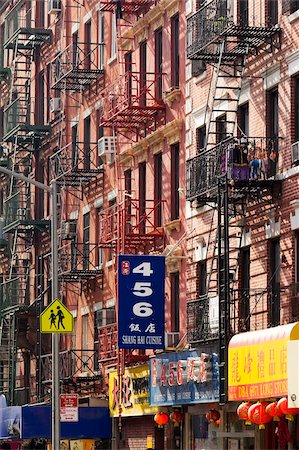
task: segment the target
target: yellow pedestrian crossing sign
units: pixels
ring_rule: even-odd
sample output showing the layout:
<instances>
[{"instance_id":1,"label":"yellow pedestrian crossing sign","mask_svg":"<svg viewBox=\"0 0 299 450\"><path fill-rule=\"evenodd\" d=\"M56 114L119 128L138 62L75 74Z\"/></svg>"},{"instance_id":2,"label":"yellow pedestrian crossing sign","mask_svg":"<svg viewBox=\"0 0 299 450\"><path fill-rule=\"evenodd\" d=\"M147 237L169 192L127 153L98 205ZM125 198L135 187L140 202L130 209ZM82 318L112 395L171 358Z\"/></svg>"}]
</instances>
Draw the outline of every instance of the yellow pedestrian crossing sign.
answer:
<instances>
[{"instance_id":1,"label":"yellow pedestrian crossing sign","mask_svg":"<svg viewBox=\"0 0 299 450\"><path fill-rule=\"evenodd\" d=\"M73 333L73 317L71 313L59 299L54 299L47 307L40 316L40 331L43 333Z\"/></svg>"}]
</instances>

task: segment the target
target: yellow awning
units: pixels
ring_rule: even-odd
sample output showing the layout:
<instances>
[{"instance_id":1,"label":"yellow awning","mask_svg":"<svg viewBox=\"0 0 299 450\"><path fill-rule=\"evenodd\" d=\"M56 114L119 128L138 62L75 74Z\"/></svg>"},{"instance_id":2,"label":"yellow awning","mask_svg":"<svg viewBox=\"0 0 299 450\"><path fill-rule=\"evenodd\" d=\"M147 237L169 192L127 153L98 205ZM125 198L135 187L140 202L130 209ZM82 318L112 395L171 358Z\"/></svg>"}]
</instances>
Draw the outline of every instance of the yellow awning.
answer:
<instances>
[{"instance_id":1,"label":"yellow awning","mask_svg":"<svg viewBox=\"0 0 299 450\"><path fill-rule=\"evenodd\" d=\"M299 340L299 322L298 322L267 329L243 333L234 336L229 343L228 389L229 400L247 400L264 398L279 397L287 395L287 342L290 340Z\"/></svg>"}]
</instances>

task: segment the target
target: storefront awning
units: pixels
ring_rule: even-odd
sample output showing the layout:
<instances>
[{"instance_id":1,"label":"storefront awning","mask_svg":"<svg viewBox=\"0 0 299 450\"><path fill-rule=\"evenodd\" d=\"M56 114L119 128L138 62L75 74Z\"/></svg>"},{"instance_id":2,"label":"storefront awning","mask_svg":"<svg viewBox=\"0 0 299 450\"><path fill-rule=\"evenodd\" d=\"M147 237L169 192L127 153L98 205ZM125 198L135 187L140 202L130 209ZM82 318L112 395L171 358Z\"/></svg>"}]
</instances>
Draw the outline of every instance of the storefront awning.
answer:
<instances>
[{"instance_id":1,"label":"storefront awning","mask_svg":"<svg viewBox=\"0 0 299 450\"><path fill-rule=\"evenodd\" d=\"M291 340L299 340L299 322L257 331L242 333L234 336L231 340L229 346L228 388L229 400L252 400L264 398L273 398L287 395L287 381L288 375L287 371L288 357L287 343Z\"/></svg>"}]
</instances>

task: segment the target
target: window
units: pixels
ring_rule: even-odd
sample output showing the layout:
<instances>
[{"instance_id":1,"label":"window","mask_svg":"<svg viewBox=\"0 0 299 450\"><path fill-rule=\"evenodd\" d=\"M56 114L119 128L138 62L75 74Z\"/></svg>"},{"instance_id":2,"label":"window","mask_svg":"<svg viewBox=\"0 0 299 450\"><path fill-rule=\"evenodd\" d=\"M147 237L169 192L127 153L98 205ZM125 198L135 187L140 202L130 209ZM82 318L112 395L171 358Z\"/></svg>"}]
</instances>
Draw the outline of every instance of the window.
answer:
<instances>
[{"instance_id":1,"label":"window","mask_svg":"<svg viewBox=\"0 0 299 450\"><path fill-rule=\"evenodd\" d=\"M110 59L112 60L116 58L117 54L117 33L116 16L117 15L113 14L111 16L111 44Z\"/></svg>"},{"instance_id":2,"label":"window","mask_svg":"<svg viewBox=\"0 0 299 450\"><path fill-rule=\"evenodd\" d=\"M299 293L299 231L296 231L295 236L295 277L296 289L296 293Z\"/></svg>"},{"instance_id":3,"label":"window","mask_svg":"<svg viewBox=\"0 0 299 450\"><path fill-rule=\"evenodd\" d=\"M90 240L90 213L87 213L83 215L83 270L88 270L89 268L89 260Z\"/></svg>"},{"instance_id":4,"label":"window","mask_svg":"<svg viewBox=\"0 0 299 450\"><path fill-rule=\"evenodd\" d=\"M132 52L126 52L124 56L125 67L126 79L126 93L128 100L129 104L131 104L132 88Z\"/></svg>"},{"instance_id":5,"label":"window","mask_svg":"<svg viewBox=\"0 0 299 450\"><path fill-rule=\"evenodd\" d=\"M247 102L239 106L238 113L238 128L239 126L238 133L239 137L244 136L249 136L249 103Z\"/></svg>"},{"instance_id":6,"label":"window","mask_svg":"<svg viewBox=\"0 0 299 450\"><path fill-rule=\"evenodd\" d=\"M179 50L179 14L177 14L171 18L171 50L172 48L171 57L171 84L173 88L179 87L179 57L180 59Z\"/></svg>"},{"instance_id":7,"label":"window","mask_svg":"<svg viewBox=\"0 0 299 450\"><path fill-rule=\"evenodd\" d=\"M45 91L44 87L45 87L44 73L43 71L38 74L37 99L38 98L40 99L40 101L36 102L36 108L38 124L43 126L44 122L44 107Z\"/></svg>"},{"instance_id":8,"label":"window","mask_svg":"<svg viewBox=\"0 0 299 450\"><path fill-rule=\"evenodd\" d=\"M216 144L219 143L226 138L226 114L224 114L216 119Z\"/></svg>"},{"instance_id":9,"label":"window","mask_svg":"<svg viewBox=\"0 0 299 450\"><path fill-rule=\"evenodd\" d=\"M179 219L179 192L180 162L180 150L179 143L178 143L171 146L171 220Z\"/></svg>"},{"instance_id":10,"label":"window","mask_svg":"<svg viewBox=\"0 0 299 450\"><path fill-rule=\"evenodd\" d=\"M196 273L196 283L197 297L201 297L207 293L207 262L208 261L205 260L197 262Z\"/></svg>"},{"instance_id":11,"label":"window","mask_svg":"<svg viewBox=\"0 0 299 450\"><path fill-rule=\"evenodd\" d=\"M180 330L180 291L179 287L180 285L180 281L179 272L176 272L171 274L170 280L171 284L171 315L172 319L171 330L173 332L179 332Z\"/></svg>"},{"instance_id":12,"label":"window","mask_svg":"<svg viewBox=\"0 0 299 450\"><path fill-rule=\"evenodd\" d=\"M197 154L198 154L205 148L206 144L206 126L204 125L202 126L197 128L196 131L196 144Z\"/></svg>"},{"instance_id":13,"label":"window","mask_svg":"<svg viewBox=\"0 0 299 450\"><path fill-rule=\"evenodd\" d=\"M85 25L85 68L86 70L90 70L91 68L91 21L88 21Z\"/></svg>"},{"instance_id":14,"label":"window","mask_svg":"<svg viewBox=\"0 0 299 450\"><path fill-rule=\"evenodd\" d=\"M4 209L4 196L3 189L0 189L0 217L4 216L3 215Z\"/></svg>"},{"instance_id":15,"label":"window","mask_svg":"<svg viewBox=\"0 0 299 450\"><path fill-rule=\"evenodd\" d=\"M146 106L146 83L147 63L147 43L148 42L144 41L140 43L140 102L141 106Z\"/></svg>"},{"instance_id":16,"label":"window","mask_svg":"<svg viewBox=\"0 0 299 450\"><path fill-rule=\"evenodd\" d=\"M100 45L99 44L98 55L98 65L99 69L103 69L104 63L104 31L105 33L104 26L104 14L101 12L99 12L98 15L98 41Z\"/></svg>"},{"instance_id":17,"label":"window","mask_svg":"<svg viewBox=\"0 0 299 450\"><path fill-rule=\"evenodd\" d=\"M72 126L72 167L75 167L78 163L78 124L74 124L76 125Z\"/></svg>"},{"instance_id":18,"label":"window","mask_svg":"<svg viewBox=\"0 0 299 450\"><path fill-rule=\"evenodd\" d=\"M155 225L159 227L160 226L162 225L162 153L161 153L154 155L154 191L155 213Z\"/></svg>"},{"instance_id":19,"label":"window","mask_svg":"<svg viewBox=\"0 0 299 450\"><path fill-rule=\"evenodd\" d=\"M299 0L290 0L290 12L291 14L299 9Z\"/></svg>"},{"instance_id":20,"label":"window","mask_svg":"<svg viewBox=\"0 0 299 450\"><path fill-rule=\"evenodd\" d=\"M293 80L293 90L294 94L293 103L293 108L292 115L294 118L294 137L293 142L297 142L299 139L299 77L294 77Z\"/></svg>"},{"instance_id":21,"label":"window","mask_svg":"<svg viewBox=\"0 0 299 450\"><path fill-rule=\"evenodd\" d=\"M89 116L84 119L84 169L89 171L90 167L90 151L91 131L91 121L90 116Z\"/></svg>"},{"instance_id":22,"label":"window","mask_svg":"<svg viewBox=\"0 0 299 450\"><path fill-rule=\"evenodd\" d=\"M42 188L37 191L38 193L37 197L38 201L37 208L38 214L37 214L39 219L43 219L44 217L44 206L45 192ZM36 169L38 173L37 175L40 182L40 183L45 184L45 176L44 163L39 162Z\"/></svg>"},{"instance_id":23,"label":"window","mask_svg":"<svg viewBox=\"0 0 299 450\"><path fill-rule=\"evenodd\" d=\"M245 247L241 249L239 257L239 290L240 288L239 297L239 331L248 331L250 328L250 273L250 247Z\"/></svg>"},{"instance_id":24,"label":"window","mask_svg":"<svg viewBox=\"0 0 299 450\"><path fill-rule=\"evenodd\" d=\"M82 360L85 361L88 359L88 351L89 347L88 336L88 320L89 316L90 315L86 314L82 316L82 334L81 338L82 352Z\"/></svg>"},{"instance_id":25,"label":"window","mask_svg":"<svg viewBox=\"0 0 299 450\"><path fill-rule=\"evenodd\" d=\"M48 125L50 121L50 104L51 90L50 86L51 72L51 64L48 64L46 68L46 118Z\"/></svg>"},{"instance_id":26,"label":"window","mask_svg":"<svg viewBox=\"0 0 299 450\"><path fill-rule=\"evenodd\" d=\"M269 91L267 91L267 113L266 111L267 119L267 137L272 138L277 138L278 136L278 89L276 86L275 88Z\"/></svg>"},{"instance_id":27,"label":"window","mask_svg":"<svg viewBox=\"0 0 299 450\"><path fill-rule=\"evenodd\" d=\"M155 31L155 73L157 74L156 89L156 97L159 99L163 98L162 97L162 88L163 90L162 83L163 61L162 56L163 58L162 49L162 27Z\"/></svg>"},{"instance_id":28,"label":"window","mask_svg":"<svg viewBox=\"0 0 299 450\"><path fill-rule=\"evenodd\" d=\"M73 319L73 325L72 342L72 349L76 349L76 343L77 327L77 319L75 316Z\"/></svg>"},{"instance_id":29,"label":"window","mask_svg":"<svg viewBox=\"0 0 299 450\"><path fill-rule=\"evenodd\" d=\"M146 162L143 162L139 164L139 225L140 233L145 233L146 229L146 175Z\"/></svg>"},{"instance_id":30,"label":"window","mask_svg":"<svg viewBox=\"0 0 299 450\"><path fill-rule=\"evenodd\" d=\"M78 32L77 32L72 35L73 51L73 66L77 66L79 62L79 56L78 39Z\"/></svg>"},{"instance_id":31,"label":"window","mask_svg":"<svg viewBox=\"0 0 299 450\"><path fill-rule=\"evenodd\" d=\"M269 252L268 256L269 266L269 282L268 284L270 288L269 299L269 322L270 326L276 326L280 324L280 243L279 239L269 240Z\"/></svg>"},{"instance_id":32,"label":"window","mask_svg":"<svg viewBox=\"0 0 299 450\"><path fill-rule=\"evenodd\" d=\"M248 13L249 11L248 0L239 0L239 21L241 26L248 26Z\"/></svg>"},{"instance_id":33,"label":"window","mask_svg":"<svg viewBox=\"0 0 299 450\"><path fill-rule=\"evenodd\" d=\"M278 0L267 0L267 21L269 26L273 26L277 24L278 22Z\"/></svg>"},{"instance_id":34,"label":"window","mask_svg":"<svg viewBox=\"0 0 299 450\"><path fill-rule=\"evenodd\" d=\"M124 172L124 176L125 192L125 196L126 218L126 225L125 223L126 229L126 233L130 235L131 229L131 224L132 226L131 219L132 203L131 199L132 187L132 171L133 170L129 169L125 171Z\"/></svg>"}]
</instances>

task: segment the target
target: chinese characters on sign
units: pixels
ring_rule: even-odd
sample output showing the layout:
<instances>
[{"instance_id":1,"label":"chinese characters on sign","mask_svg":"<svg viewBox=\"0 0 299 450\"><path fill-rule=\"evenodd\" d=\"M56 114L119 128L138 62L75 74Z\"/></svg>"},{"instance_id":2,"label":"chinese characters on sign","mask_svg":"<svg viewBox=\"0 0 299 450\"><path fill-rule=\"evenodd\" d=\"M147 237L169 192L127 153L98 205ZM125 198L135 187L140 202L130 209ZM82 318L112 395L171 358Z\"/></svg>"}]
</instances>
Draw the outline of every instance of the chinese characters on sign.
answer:
<instances>
[{"instance_id":1,"label":"chinese characters on sign","mask_svg":"<svg viewBox=\"0 0 299 450\"><path fill-rule=\"evenodd\" d=\"M211 350L204 352L194 350L190 351L177 352L162 354L150 359L150 379L151 405L169 405L178 403L197 403L209 401L217 401L218 397L218 355Z\"/></svg>"},{"instance_id":2,"label":"chinese characters on sign","mask_svg":"<svg viewBox=\"0 0 299 450\"><path fill-rule=\"evenodd\" d=\"M279 339L268 342L263 342L246 346L235 347L229 348L229 400L237 400L265 398L283 396L287 394L287 339Z\"/></svg>"},{"instance_id":3,"label":"chinese characters on sign","mask_svg":"<svg viewBox=\"0 0 299 450\"><path fill-rule=\"evenodd\" d=\"M135 255L120 255L118 266L119 283L118 296L118 342L119 348L134 349L164 349L164 310L165 296L164 292L165 276L165 258L161 256Z\"/></svg>"},{"instance_id":4,"label":"chinese characters on sign","mask_svg":"<svg viewBox=\"0 0 299 450\"><path fill-rule=\"evenodd\" d=\"M109 407L111 416L119 417L119 406L122 410L122 416L135 416L151 414L158 412L158 408L150 407L149 402L149 365L144 365L134 368L126 369L122 379L122 385L120 388L119 378L117 372L111 372L109 375Z\"/></svg>"}]
</instances>

